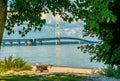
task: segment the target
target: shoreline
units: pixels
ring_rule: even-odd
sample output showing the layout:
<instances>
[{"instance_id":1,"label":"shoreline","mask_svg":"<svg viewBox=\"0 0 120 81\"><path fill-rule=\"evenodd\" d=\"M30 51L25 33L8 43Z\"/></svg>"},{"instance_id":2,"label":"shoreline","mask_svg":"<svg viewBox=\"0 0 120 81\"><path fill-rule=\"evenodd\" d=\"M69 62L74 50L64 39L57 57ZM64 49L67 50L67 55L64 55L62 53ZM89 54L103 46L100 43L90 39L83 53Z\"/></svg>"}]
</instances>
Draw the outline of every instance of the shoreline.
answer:
<instances>
[{"instance_id":1,"label":"shoreline","mask_svg":"<svg viewBox=\"0 0 120 81\"><path fill-rule=\"evenodd\" d=\"M90 81L88 80L92 81L90 80L95 81L120 81L120 79L117 79L113 77L108 77L101 75L97 74L99 73L97 72L101 70L90 69L82 68L76 68L68 67L54 66L50 69L51 68L47 68L49 69L49 72L35 72L36 67L34 66L36 65L32 65L33 69L32 70L20 71L9 71L5 73L2 73L3 76L7 74L20 75L34 75L32 76L36 75L39 76L40 75L44 76L56 74L71 74L79 76L87 76L85 79L85 81Z\"/></svg>"},{"instance_id":2,"label":"shoreline","mask_svg":"<svg viewBox=\"0 0 120 81\"><path fill-rule=\"evenodd\" d=\"M95 72L95 69L87 68L82 68L74 67L60 66L53 66L50 70L49 68L50 73L56 72L61 73L74 73L87 74L93 74L93 69Z\"/></svg>"},{"instance_id":3,"label":"shoreline","mask_svg":"<svg viewBox=\"0 0 120 81\"><path fill-rule=\"evenodd\" d=\"M96 68L92 67L94 68L90 67L92 68L86 67L78 67L68 66L64 66L56 65L52 65L55 67L64 67L71 68L84 69L99 69L101 68Z\"/></svg>"},{"instance_id":4,"label":"shoreline","mask_svg":"<svg viewBox=\"0 0 120 81\"><path fill-rule=\"evenodd\" d=\"M80 67L68 66L56 65L50 64L54 66L52 67L63 67L72 68L85 69L94 69L99 70L103 68L93 67ZM35 66L37 64L35 63L31 63L29 62L30 65ZM37 65L41 64L43 63L37 63L39 64ZM45 65L47 65L46 63ZM49 64L49 63L48 62L48 64ZM44 65L45 64L43 64L43 65Z\"/></svg>"},{"instance_id":5,"label":"shoreline","mask_svg":"<svg viewBox=\"0 0 120 81\"><path fill-rule=\"evenodd\" d=\"M36 72L35 69L36 71L36 66L34 65L31 66L33 67L32 70L18 71L9 71L1 74L7 74L12 73L16 75L27 75L25 74L30 75L28 74L32 75L30 74L34 75L38 75L51 74L57 74L62 73L60 74L64 73L77 74L88 76L89 75L97 73L98 70L93 69L79 68L68 67L58 66L53 66L50 68L48 68L49 72L44 71L42 72Z\"/></svg>"}]
</instances>

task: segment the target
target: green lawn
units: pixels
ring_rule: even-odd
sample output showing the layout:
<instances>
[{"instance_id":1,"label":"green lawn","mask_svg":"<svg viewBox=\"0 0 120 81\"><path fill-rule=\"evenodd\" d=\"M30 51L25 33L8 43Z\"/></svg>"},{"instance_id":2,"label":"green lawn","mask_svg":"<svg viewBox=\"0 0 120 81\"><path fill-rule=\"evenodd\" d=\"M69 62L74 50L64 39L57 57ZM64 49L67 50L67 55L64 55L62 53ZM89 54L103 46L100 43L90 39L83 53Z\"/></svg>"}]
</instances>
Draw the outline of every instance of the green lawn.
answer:
<instances>
[{"instance_id":1,"label":"green lawn","mask_svg":"<svg viewBox=\"0 0 120 81\"><path fill-rule=\"evenodd\" d=\"M72 74L57 74L43 75L16 75L10 74L8 75L0 76L0 81L84 81L82 80L86 77L84 76L80 76Z\"/></svg>"}]
</instances>

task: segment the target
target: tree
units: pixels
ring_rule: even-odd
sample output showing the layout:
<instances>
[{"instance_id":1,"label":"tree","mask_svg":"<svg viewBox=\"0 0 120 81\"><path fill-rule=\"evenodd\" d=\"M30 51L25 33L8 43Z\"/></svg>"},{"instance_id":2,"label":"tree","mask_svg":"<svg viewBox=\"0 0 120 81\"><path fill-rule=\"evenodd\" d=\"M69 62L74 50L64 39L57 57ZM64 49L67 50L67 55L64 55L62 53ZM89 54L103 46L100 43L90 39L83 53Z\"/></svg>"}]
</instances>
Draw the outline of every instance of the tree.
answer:
<instances>
[{"instance_id":1,"label":"tree","mask_svg":"<svg viewBox=\"0 0 120 81\"><path fill-rule=\"evenodd\" d=\"M1 0L0 3L0 27L1 25L0 32L0 43L1 45L4 29L5 27L8 32L8 34L15 33L14 31L14 27L16 26L20 26L20 25L22 26L23 24L27 24L26 27L22 27L22 30L19 31L19 34L23 35L21 36L25 36L25 34L27 34L30 30L34 29L35 31L37 30L41 30L42 27L45 23L46 22L45 19L42 19L42 14L47 14L51 12L54 16L58 14L62 17L65 18L69 17L68 16L67 11L70 7L71 2L68 0L54 0L56 1L52 0L13 0L9 3L11 3L8 9L7 8L7 4L8 0Z\"/></svg>"},{"instance_id":2,"label":"tree","mask_svg":"<svg viewBox=\"0 0 120 81\"><path fill-rule=\"evenodd\" d=\"M0 3L0 45L2 40L4 29L5 23L7 15L7 0L1 0Z\"/></svg>"},{"instance_id":3,"label":"tree","mask_svg":"<svg viewBox=\"0 0 120 81\"><path fill-rule=\"evenodd\" d=\"M72 2L69 0L13 0L11 3L9 13L10 13L7 18L6 23L6 29L8 30L8 34L14 33L13 27L17 24L18 26L24 24L22 23L27 22L27 27L23 27L23 30L18 32L23 36L28 33L31 29L38 30L36 29L41 30L41 29L44 23L45 25L45 20L43 19L41 19L42 13L46 14L50 12L52 12L53 15L59 14L62 19L66 21L71 22L74 20L78 21L80 19L86 22L85 29L86 35L92 36L96 35L101 40L102 40L101 44L97 45L90 45L84 46L85 50L84 48L85 53L86 51L90 53L95 55L91 58L97 61L101 61L105 63L113 66L115 65L119 66L120 64L120 40L119 42L120 34L120 23L119 25L120 19L120 5L119 7L120 1L118 0L76 0L73 2ZM0 22L1 29L0 30L0 39L2 39L2 35L4 28L6 16L6 10L7 0L1 0L0 5L5 7L4 8L3 12L1 7L0 8L0 12L1 10L2 12L2 14L0 13ZM2 25L1 23L2 21Z\"/></svg>"},{"instance_id":4,"label":"tree","mask_svg":"<svg viewBox=\"0 0 120 81\"><path fill-rule=\"evenodd\" d=\"M75 2L75 6L79 9L73 9L72 13L73 15L78 17L79 18L84 18L84 20L86 23L85 30L87 35L94 36L94 35L98 36L99 39L102 40L101 44L99 45L89 45L83 46L86 48L83 50L95 55L90 59L95 60L100 62L100 61L104 62L104 63L112 66L116 65L119 66L120 64L120 34L120 5L119 7L120 1L118 0L88 0L81 2L80 2L77 0Z\"/></svg>"}]
</instances>

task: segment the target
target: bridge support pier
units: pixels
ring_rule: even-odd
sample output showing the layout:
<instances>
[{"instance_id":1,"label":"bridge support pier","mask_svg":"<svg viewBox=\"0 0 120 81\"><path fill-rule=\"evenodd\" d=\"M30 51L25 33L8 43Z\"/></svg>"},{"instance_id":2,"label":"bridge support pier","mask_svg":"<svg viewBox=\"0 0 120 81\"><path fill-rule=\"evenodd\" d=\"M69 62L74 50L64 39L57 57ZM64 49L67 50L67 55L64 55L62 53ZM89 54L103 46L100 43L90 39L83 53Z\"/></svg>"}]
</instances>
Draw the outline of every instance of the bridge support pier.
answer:
<instances>
[{"instance_id":1,"label":"bridge support pier","mask_svg":"<svg viewBox=\"0 0 120 81\"><path fill-rule=\"evenodd\" d=\"M56 41L56 45L60 45L60 38L57 38Z\"/></svg>"},{"instance_id":2,"label":"bridge support pier","mask_svg":"<svg viewBox=\"0 0 120 81\"><path fill-rule=\"evenodd\" d=\"M5 46L5 42L2 42L2 46Z\"/></svg>"},{"instance_id":3,"label":"bridge support pier","mask_svg":"<svg viewBox=\"0 0 120 81\"><path fill-rule=\"evenodd\" d=\"M20 40L18 40L18 46L20 46Z\"/></svg>"},{"instance_id":4,"label":"bridge support pier","mask_svg":"<svg viewBox=\"0 0 120 81\"><path fill-rule=\"evenodd\" d=\"M10 41L10 46L12 46L12 41Z\"/></svg>"},{"instance_id":5,"label":"bridge support pier","mask_svg":"<svg viewBox=\"0 0 120 81\"><path fill-rule=\"evenodd\" d=\"M25 46L29 45L28 44L26 40L25 42Z\"/></svg>"},{"instance_id":6,"label":"bridge support pier","mask_svg":"<svg viewBox=\"0 0 120 81\"><path fill-rule=\"evenodd\" d=\"M36 39L33 39L33 41L32 45L34 46L38 45L36 43Z\"/></svg>"},{"instance_id":7,"label":"bridge support pier","mask_svg":"<svg viewBox=\"0 0 120 81\"><path fill-rule=\"evenodd\" d=\"M78 44L81 44L81 40L80 41L79 39Z\"/></svg>"},{"instance_id":8,"label":"bridge support pier","mask_svg":"<svg viewBox=\"0 0 120 81\"><path fill-rule=\"evenodd\" d=\"M40 45L42 45L42 39L40 42Z\"/></svg>"}]
</instances>

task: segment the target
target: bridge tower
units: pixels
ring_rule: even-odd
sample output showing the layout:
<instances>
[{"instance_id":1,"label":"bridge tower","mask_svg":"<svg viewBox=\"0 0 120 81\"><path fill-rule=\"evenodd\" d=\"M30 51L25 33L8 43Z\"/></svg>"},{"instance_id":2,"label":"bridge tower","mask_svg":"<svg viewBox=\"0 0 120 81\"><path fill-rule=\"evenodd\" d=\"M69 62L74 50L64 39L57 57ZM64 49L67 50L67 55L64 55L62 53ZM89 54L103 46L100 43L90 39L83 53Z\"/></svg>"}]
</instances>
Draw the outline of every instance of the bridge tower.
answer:
<instances>
[{"instance_id":1,"label":"bridge tower","mask_svg":"<svg viewBox=\"0 0 120 81\"><path fill-rule=\"evenodd\" d=\"M56 36L57 40L56 41L56 45L60 45L60 24L61 23L57 22L56 27Z\"/></svg>"}]
</instances>

